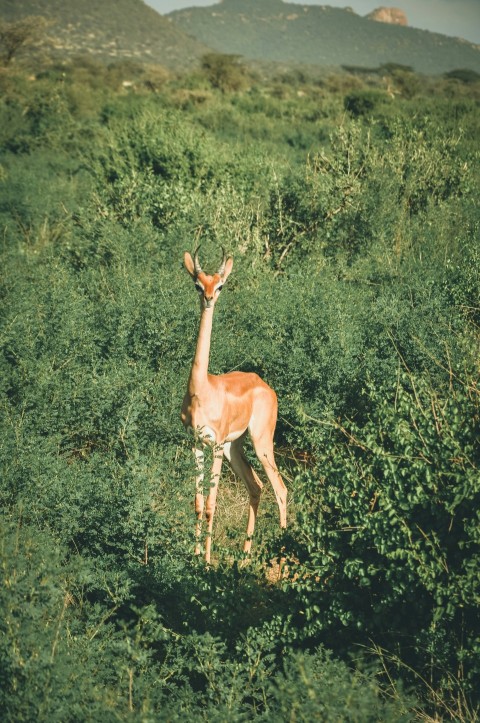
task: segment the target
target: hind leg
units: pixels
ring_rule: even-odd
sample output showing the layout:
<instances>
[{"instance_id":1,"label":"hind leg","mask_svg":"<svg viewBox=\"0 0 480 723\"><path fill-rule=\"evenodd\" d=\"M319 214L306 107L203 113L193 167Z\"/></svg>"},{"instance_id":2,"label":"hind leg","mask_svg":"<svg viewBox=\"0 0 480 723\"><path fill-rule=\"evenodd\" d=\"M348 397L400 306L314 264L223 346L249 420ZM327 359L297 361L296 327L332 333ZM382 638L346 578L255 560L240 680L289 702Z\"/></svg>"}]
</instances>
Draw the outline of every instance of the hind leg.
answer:
<instances>
[{"instance_id":1,"label":"hind leg","mask_svg":"<svg viewBox=\"0 0 480 723\"><path fill-rule=\"evenodd\" d=\"M285 528L287 524L287 489L279 472L275 462L273 447L273 440L277 417L277 398L275 393L271 388L266 387L262 396L258 396L254 407L249 429L250 434L256 454L265 471L274 491L279 510L281 528Z\"/></svg>"},{"instance_id":2,"label":"hind leg","mask_svg":"<svg viewBox=\"0 0 480 723\"><path fill-rule=\"evenodd\" d=\"M226 456L234 472L244 483L247 489L249 496L249 509L246 534L246 538L243 549L246 554L250 552L260 498L263 486L262 483L248 461L243 450L243 445L245 434L241 437L234 441L225 445L224 450Z\"/></svg>"},{"instance_id":3,"label":"hind leg","mask_svg":"<svg viewBox=\"0 0 480 723\"><path fill-rule=\"evenodd\" d=\"M272 435L267 431L260 433L256 433L251 429L251 436L256 455L261 463L270 482L273 488L279 510L280 522L280 528L286 528L287 524L287 489L279 472L275 462Z\"/></svg>"}]
</instances>

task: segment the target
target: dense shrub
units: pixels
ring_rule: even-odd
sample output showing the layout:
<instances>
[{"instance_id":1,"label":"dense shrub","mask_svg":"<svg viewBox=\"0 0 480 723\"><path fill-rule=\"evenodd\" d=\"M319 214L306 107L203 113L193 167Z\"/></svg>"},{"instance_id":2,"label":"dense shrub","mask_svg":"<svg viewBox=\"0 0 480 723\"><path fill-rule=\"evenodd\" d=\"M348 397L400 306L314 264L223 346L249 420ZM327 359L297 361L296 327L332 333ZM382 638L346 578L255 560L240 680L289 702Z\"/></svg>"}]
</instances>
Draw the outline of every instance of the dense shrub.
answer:
<instances>
[{"instance_id":1,"label":"dense shrub","mask_svg":"<svg viewBox=\"0 0 480 723\"><path fill-rule=\"evenodd\" d=\"M301 474L296 489L299 510L292 545L295 561L291 584L302 603L301 610L310 628L362 641L368 638L389 651L392 656L421 670L429 670L429 684L436 690L453 686L453 671L460 671L462 689L469 695L474 694L479 663L478 568L480 563L479 506L480 417L477 379L468 377L459 383L459 375L452 370L451 384L441 392L408 373L400 373L394 389L371 387L369 394L374 406L368 421L360 426L352 422L337 422L329 436L321 428L318 432L316 468Z\"/></svg>"},{"instance_id":2,"label":"dense shrub","mask_svg":"<svg viewBox=\"0 0 480 723\"><path fill-rule=\"evenodd\" d=\"M426 215L438 233L445 233L445 228L437 222L443 204L469 195L475 182L465 158L458 155L458 138L449 134L443 137L437 125L428 120L415 127L403 120L386 120L372 129L356 122L337 131L331 138L331 149L320 150L312 156L302 173L297 170L272 189L267 230L271 249L279 266L287 255L306 254L318 257L340 255L350 261L380 245L383 252L389 254L403 254L406 247L413 245L417 217L421 219L421 234L425 233Z\"/></svg>"},{"instance_id":3,"label":"dense shrub","mask_svg":"<svg viewBox=\"0 0 480 723\"><path fill-rule=\"evenodd\" d=\"M345 96L344 104L345 108L353 117L366 116L371 116L374 112L378 110L380 106L388 101L388 96L383 92L376 89L370 90L360 90L351 92Z\"/></svg>"},{"instance_id":4,"label":"dense shrub","mask_svg":"<svg viewBox=\"0 0 480 723\"><path fill-rule=\"evenodd\" d=\"M117 90L120 70L92 68L86 63L49 69L34 82L20 75L3 77L0 110L0 213L2 228L0 287L0 495L2 506L1 704L10 720L146 719L263 720L409 720L416 704L403 695L399 679L410 684L424 713L473 719L478 671L478 395L476 362L479 285L476 98L404 96L374 105L367 115L344 114L344 77L318 83L298 74L294 86L263 83L244 92L205 90L205 78L163 79L160 89ZM240 553L246 495L224 470L214 537L214 564L207 569L193 557L193 458L178 416L197 334L198 307L181 263L182 252L201 243L204 268L214 268L222 245L235 256L234 269L215 314L210 371L256 370L278 393L277 457L290 490L289 531L280 534L274 495L265 489L251 562L245 566ZM290 570L280 586L271 560L286 556ZM364 647L371 647L388 678L380 684ZM130 68L140 83L144 69Z\"/></svg>"},{"instance_id":5,"label":"dense shrub","mask_svg":"<svg viewBox=\"0 0 480 723\"><path fill-rule=\"evenodd\" d=\"M478 83L480 79L480 74L475 71L469 69L463 68L455 69L446 73L445 77L452 79L458 80L464 83L470 84L473 83Z\"/></svg>"}]
</instances>

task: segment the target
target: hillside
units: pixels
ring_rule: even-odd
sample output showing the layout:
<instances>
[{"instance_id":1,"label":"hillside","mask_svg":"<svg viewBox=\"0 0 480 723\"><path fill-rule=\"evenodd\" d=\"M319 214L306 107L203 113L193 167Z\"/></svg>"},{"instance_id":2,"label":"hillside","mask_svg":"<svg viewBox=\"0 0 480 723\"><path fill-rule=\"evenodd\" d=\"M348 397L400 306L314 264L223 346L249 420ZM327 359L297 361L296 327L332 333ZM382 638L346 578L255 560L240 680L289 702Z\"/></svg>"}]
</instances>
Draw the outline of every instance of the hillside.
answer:
<instances>
[{"instance_id":1,"label":"hillside","mask_svg":"<svg viewBox=\"0 0 480 723\"><path fill-rule=\"evenodd\" d=\"M304 6L275 0L224 0L217 5L174 11L168 15L180 29L220 52L238 54L250 59L301 63L332 66L353 65L372 67L391 62L412 66L416 71L428 74L438 74L457 68L468 68L480 73L480 48L468 42L423 30L381 23L356 15L352 10L334 8L323 5Z\"/></svg>"},{"instance_id":2,"label":"hillside","mask_svg":"<svg viewBox=\"0 0 480 723\"><path fill-rule=\"evenodd\" d=\"M10 22L18 20L27 15L44 16L53 22L48 31L48 40L44 49L55 56L65 57L84 54L106 61L115 61L128 59L159 64L173 70L189 68L208 50L201 42L187 36L180 27L147 6L140 0L103 0L99 3L93 0L3 0L0 4L0 18Z\"/></svg>"}]
</instances>

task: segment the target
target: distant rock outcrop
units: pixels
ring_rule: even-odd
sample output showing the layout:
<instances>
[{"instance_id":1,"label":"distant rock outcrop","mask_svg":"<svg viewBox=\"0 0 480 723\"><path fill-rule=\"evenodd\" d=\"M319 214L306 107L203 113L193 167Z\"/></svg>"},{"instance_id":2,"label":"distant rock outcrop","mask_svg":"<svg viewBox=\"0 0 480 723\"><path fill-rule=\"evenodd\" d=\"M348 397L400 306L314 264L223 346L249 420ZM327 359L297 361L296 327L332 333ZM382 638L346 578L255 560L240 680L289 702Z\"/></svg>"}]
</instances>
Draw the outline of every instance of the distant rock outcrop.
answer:
<instances>
[{"instance_id":1,"label":"distant rock outcrop","mask_svg":"<svg viewBox=\"0 0 480 723\"><path fill-rule=\"evenodd\" d=\"M381 22L395 25L408 26L408 22L407 17L404 11L400 9L392 7L391 8L383 7L379 7L366 16L369 19Z\"/></svg>"}]
</instances>

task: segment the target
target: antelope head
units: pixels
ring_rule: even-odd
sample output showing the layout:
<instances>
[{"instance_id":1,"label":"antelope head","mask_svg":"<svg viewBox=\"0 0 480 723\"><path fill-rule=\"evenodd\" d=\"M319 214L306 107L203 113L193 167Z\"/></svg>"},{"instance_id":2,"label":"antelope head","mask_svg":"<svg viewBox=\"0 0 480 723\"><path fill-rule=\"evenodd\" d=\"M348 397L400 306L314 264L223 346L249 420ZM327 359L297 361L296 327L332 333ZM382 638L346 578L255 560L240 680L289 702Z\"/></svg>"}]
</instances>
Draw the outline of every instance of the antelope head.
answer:
<instances>
[{"instance_id":1,"label":"antelope head","mask_svg":"<svg viewBox=\"0 0 480 723\"><path fill-rule=\"evenodd\" d=\"M233 265L233 259L231 256L227 257L225 251L222 246L223 257L218 271L212 275L205 273L201 267L198 256L199 247L196 248L193 257L187 250L184 254L184 264L186 269L192 278L199 296L201 307L206 309L213 308L217 300L221 290L228 277L231 272Z\"/></svg>"}]
</instances>

